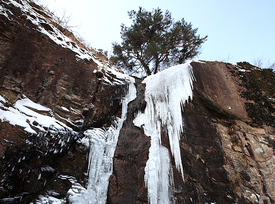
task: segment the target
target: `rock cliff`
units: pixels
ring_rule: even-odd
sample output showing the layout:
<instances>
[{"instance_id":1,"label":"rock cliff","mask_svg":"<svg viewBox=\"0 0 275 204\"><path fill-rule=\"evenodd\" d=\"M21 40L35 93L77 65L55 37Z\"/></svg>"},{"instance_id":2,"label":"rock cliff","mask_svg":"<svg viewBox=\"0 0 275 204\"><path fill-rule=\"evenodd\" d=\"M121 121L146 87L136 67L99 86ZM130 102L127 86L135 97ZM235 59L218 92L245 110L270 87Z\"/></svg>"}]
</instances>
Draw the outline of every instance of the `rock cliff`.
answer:
<instances>
[{"instance_id":1,"label":"rock cliff","mask_svg":"<svg viewBox=\"0 0 275 204\"><path fill-rule=\"evenodd\" d=\"M150 104L148 99L149 79L144 80L131 78L110 66L104 56L95 50L88 49L78 41L70 31L58 24L51 13L31 1L16 0L2 0L0 4L0 202L5 203L145 203L153 202L154 192L147 177L151 174L147 163L152 152L153 137L148 134L148 124L137 125L136 121L140 114L146 114ZM188 64L192 78L192 94L189 98L181 99L181 109L176 112L181 117L176 117L171 113L165 120L163 115L156 107L155 114L160 128L158 129L160 148L160 164L166 169L166 163L172 163L167 175L157 169L162 174L158 180L156 193L159 204L166 191L170 203L275 203L275 159L274 155L275 141L275 87L275 73L268 69L260 69L245 62L233 64L219 62L193 61ZM168 112L175 109L171 101L187 90L179 89L174 82L173 86L159 92L165 93L160 100L169 103ZM178 158L175 150L177 141L170 137L169 128L173 126L175 122L181 127L178 144L180 153ZM183 74L171 78L185 80L187 75L183 72L179 72ZM167 83L168 77L159 78L158 84ZM171 91L176 90L175 97L169 98ZM151 93L153 103L156 97L156 93ZM165 184L166 175L170 177ZM182 70L188 66L183 64ZM153 76L150 80L157 81Z\"/></svg>"}]
</instances>

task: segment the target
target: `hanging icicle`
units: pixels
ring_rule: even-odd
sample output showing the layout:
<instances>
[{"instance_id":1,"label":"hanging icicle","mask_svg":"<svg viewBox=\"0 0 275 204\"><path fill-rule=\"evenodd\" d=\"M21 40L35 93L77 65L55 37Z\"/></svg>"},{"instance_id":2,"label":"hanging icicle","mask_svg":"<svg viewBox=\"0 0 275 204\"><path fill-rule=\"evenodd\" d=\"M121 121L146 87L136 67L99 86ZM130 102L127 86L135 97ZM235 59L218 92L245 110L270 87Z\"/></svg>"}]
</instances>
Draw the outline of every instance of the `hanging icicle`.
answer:
<instances>
[{"instance_id":1,"label":"hanging icicle","mask_svg":"<svg viewBox=\"0 0 275 204\"><path fill-rule=\"evenodd\" d=\"M174 203L172 194L173 184L173 178L170 157L167 148L161 145L161 134L162 128L167 128L171 151L175 161L176 167L184 179L180 148L180 134L182 131L182 106L190 99L192 99L192 90L193 74L191 64L187 63L183 65L174 66L159 73L148 77L142 82L146 84L145 99L147 103L144 113L139 112L134 121L135 125L140 127L142 126L146 135L151 137L151 146L149 150L149 158L146 164L145 171L145 181L148 191L149 203L153 204L162 203Z\"/></svg>"}]
</instances>

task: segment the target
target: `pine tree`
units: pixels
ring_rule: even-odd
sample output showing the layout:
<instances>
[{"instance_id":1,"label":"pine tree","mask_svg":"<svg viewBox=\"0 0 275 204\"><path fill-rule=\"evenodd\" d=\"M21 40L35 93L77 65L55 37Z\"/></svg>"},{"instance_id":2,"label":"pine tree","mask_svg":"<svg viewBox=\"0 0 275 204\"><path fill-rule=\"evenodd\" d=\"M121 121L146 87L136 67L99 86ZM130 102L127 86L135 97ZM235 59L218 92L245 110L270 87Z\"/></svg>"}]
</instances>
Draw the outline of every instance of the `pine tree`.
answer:
<instances>
[{"instance_id":1,"label":"pine tree","mask_svg":"<svg viewBox=\"0 0 275 204\"><path fill-rule=\"evenodd\" d=\"M169 11L163 12L158 8L149 12L141 7L137 12L133 10L128 13L130 19L132 19L132 24L129 28L123 24L121 26L121 34L122 42L121 44L113 43L113 55L111 58L112 62L117 66L133 72L140 72L140 70L145 71L146 75L154 74L172 64L179 64L183 63L187 60L193 58L200 53L199 51L201 44L205 42L207 38L207 36L200 38L200 35L196 35L198 29L192 29L192 24L187 22L183 19L180 21L174 22Z\"/></svg>"}]
</instances>

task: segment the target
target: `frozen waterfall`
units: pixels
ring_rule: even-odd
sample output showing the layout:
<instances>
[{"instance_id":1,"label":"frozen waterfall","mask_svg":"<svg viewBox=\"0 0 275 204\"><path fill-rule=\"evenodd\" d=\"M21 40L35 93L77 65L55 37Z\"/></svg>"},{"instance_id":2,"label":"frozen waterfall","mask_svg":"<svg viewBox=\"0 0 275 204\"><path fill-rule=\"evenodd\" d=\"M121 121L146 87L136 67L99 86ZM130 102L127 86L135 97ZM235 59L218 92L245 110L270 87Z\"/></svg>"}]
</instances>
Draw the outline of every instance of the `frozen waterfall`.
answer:
<instances>
[{"instance_id":1,"label":"frozen waterfall","mask_svg":"<svg viewBox=\"0 0 275 204\"><path fill-rule=\"evenodd\" d=\"M151 146L149 150L149 158L146 164L145 171L145 184L148 189L148 202L152 204L161 204L174 203L174 183L173 172L169 150L162 145L161 136L162 130L166 130L169 140L171 152L178 170L184 179L180 148L180 135L183 129L182 108L189 99L192 100L192 92L193 72L190 63L182 65L174 66L155 75L148 77L142 82L146 84L145 97L147 104L144 113L139 112L134 121L135 126L143 127L145 134L151 138ZM70 203L87 204L96 203L103 204L106 202L109 180L113 170L113 158L119 134L126 116L128 103L136 98L136 91L132 77L128 93L122 102L122 117L117 119L116 124L106 129L98 128L90 129L85 132L85 137L82 142L88 144L90 149L89 157L88 178L88 184L86 188L77 183L73 184L72 188L68 192Z\"/></svg>"},{"instance_id":2,"label":"frozen waterfall","mask_svg":"<svg viewBox=\"0 0 275 204\"><path fill-rule=\"evenodd\" d=\"M122 113L121 118L117 118L116 124L108 128L109 129L96 128L85 131L86 138L83 139L82 143L86 142L89 146L90 150L89 156L88 175L88 183L87 188L82 187L81 185L77 183L73 184L72 188L68 191L69 199L71 203L80 204L104 204L106 203L109 180L109 178L113 171L113 158L117 143L120 130L127 115L127 106L129 102L135 99L136 95L136 91L133 78L130 78L130 81L128 93L122 101Z\"/></svg>"},{"instance_id":3,"label":"frozen waterfall","mask_svg":"<svg viewBox=\"0 0 275 204\"><path fill-rule=\"evenodd\" d=\"M186 64L175 66L154 75L148 77L142 82L146 84L145 99L147 103L144 113L139 112L134 121L134 124L139 127L143 127L145 134L151 137L151 146L149 150L149 158L146 164L145 171L145 183L148 189L148 195L149 203L154 204L161 204L174 203L173 196L173 179L172 168L170 160L170 155L168 149L161 144L161 132L164 127L167 131L170 144L170 148L178 171L181 172L182 178L184 179L179 140L180 142L180 134L182 131L182 108L189 99L192 99L192 91L193 73L191 64L186 62Z\"/></svg>"}]
</instances>

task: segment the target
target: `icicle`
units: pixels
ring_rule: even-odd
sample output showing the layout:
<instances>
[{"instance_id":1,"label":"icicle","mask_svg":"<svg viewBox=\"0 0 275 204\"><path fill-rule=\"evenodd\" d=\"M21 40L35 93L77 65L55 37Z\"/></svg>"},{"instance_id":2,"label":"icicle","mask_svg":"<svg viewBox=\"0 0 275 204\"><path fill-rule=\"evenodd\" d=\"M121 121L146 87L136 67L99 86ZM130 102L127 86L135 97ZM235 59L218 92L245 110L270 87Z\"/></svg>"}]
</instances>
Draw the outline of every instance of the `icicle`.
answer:
<instances>
[{"instance_id":1,"label":"icicle","mask_svg":"<svg viewBox=\"0 0 275 204\"><path fill-rule=\"evenodd\" d=\"M175 161L176 166L182 177L184 179L180 150L180 134L182 131L182 120L181 109L188 99L192 99L192 91L193 73L190 63L185 64L172 67L152 76L147 77L142 83L146 83L145 99L147 103L144 113L138 113L137 117L135 118L134 123L136 126L143 127L146 135L151 137L151 146L149 150L149 158L146 164L145 173L145 182L148 188L149 203L155 204L158 203L172 203L174 202L171 196L171 190L173 187L173 174L172 176L170 157L166 148L161 145L161 131L163 126L167 129L171 151ZM170 189L168 187L170 183Z\"/></svg>"}]
</instances>

